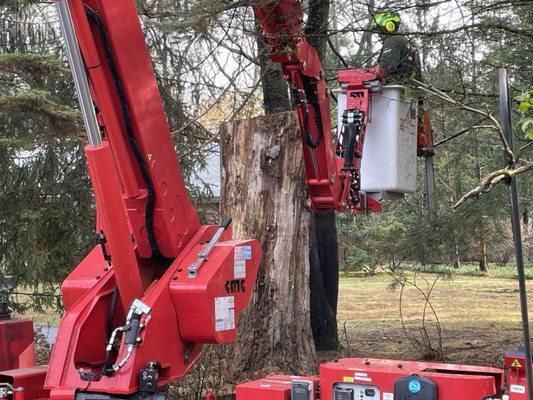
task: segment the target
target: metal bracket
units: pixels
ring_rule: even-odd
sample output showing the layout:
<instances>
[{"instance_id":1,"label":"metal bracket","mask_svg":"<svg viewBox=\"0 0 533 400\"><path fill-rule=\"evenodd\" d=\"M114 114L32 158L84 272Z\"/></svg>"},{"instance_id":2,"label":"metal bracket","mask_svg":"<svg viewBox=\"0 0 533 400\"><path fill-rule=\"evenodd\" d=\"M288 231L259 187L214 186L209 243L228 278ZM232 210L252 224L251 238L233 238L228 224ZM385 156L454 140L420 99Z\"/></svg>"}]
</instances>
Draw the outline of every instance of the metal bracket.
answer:
<instances>
[{"instance_id":1,"label":"metal bracket","mask_svg":"<svg viewBox=\"0 0 533 400\"><path fill-rule=\"evenodd\" d=\"M130 311L131 314L136 313L141 315L144 314L149 315L151 312L151 308L140 300L136 299L135 299L132 304Z\"/></svg>"},{"instance_id":2,"label":"metal bracket","mask_svg":"<svg viewBox=\"0 0 533 400\"><path fill-rule=\"evenodd\" d=\"M126 353L121 360L112 365L104 365L102 371L102 375L97 375L85 372L83 369L77 370L82 380L87 381L99 381L102 376L108 376L117 372L125 366L131 357L136 346L142 342L140 333L145 327L152 310L151 307L144 303L139 299L135 299L132 304L126 318L125 325L117 328L113 331L106 345L106 360L115 345L119 334L124 335L124 343L126 347Z\"/></svg>"},{"instance_id":3,"label":"metal bracket","mask_svg":"<svg viewBox=\"0 0 533 400\"><path fill-rule=\"evenodd\" d=\"M12 385L8 383L0 383L0 399L10 399L14 397L15 392L21 392L25 390L22 387L16 388Z\"/></svg>"},{"instance_id":4,"label":"metal bracket","mask_svg":"<svg viewBox=\"0 0 533 400\"><path fill-rule=\"evenodd\" d=\"M214 246L216 245L224 231L228 228L232 221L232 219L228 217L223 220L220 226L211 239L200 253L199 252L198 258L193 264L189 266L189 273L188 278L192 279L196 278L198 271L202 265L207 259Z\"/></svg>"},{"instance_id":5,"label":"metal bracket","mask_svg":"<svg viewBox=\"0 0 533 400\"><path fill-rule=\"evenodd\" d=\"M375 79L377 80L366 81L363 83L365 88L369 89L370 92L374 94L381 93L382 89L382 85L379 79Z\"/></svg>"}]
</instances>

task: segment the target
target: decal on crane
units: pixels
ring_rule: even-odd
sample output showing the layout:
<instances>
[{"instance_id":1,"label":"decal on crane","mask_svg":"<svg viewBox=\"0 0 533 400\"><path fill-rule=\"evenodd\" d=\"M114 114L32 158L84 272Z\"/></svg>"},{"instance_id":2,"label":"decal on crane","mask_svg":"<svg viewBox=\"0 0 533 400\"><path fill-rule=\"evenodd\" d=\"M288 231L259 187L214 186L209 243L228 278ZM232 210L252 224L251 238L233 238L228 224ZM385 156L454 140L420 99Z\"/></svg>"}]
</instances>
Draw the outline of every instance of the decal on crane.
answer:
<instances>
[{"instance_id":1,"label":"decal on crane","mask_svg":"<svg viewBox=\"0 0 533 400\"><path fill-rule=\"evenodd\" d=\"M246 278L246 260L242 259L235 259L234 262L234 278L237 279L242 279Z\"/></svg>"},{"instance_id":2,"label":"decal on crane","mask_svg":"<svg viewBox=\"0 0 533 400\"><path fill-rule=\"evenodd\" d=\"M510 390L511 393L515 393L524 394L526 393L525 386L519 385L511 385Z\"/></svg>"},{"instance_id":3,"label":"decal on crane","mask_svg":"<svg viewBox=\"0 0 533 400\"><path fill-rule=\"evenodd\" d=\"M251 246L237 246L236 248L235 246L235 251L234 256L235 260L248 260L252 259L252 250Z\"/></svg>"},{"instance_id":4,"label":"decal on crane","mask_svg":"<svg viewBox=\"0 0 533 400\"><path fill-rule=\"evenodd\" d=\"M421 388L421 386L420 381L416 380L413 380L409 382L408 388L411 393L416 394L420 392Z\"/></svg>"},{"instance_id":5,"label":"decal on crane","mask_svg":"<svg viewBox=\"0 0 533 400\"><path fill-rule=\"evenodd\" d=\"M235 329L235 301L234 296L228 296L224 297L215 297L215 329L217 332Z\"/></svg>"}]
</instances>

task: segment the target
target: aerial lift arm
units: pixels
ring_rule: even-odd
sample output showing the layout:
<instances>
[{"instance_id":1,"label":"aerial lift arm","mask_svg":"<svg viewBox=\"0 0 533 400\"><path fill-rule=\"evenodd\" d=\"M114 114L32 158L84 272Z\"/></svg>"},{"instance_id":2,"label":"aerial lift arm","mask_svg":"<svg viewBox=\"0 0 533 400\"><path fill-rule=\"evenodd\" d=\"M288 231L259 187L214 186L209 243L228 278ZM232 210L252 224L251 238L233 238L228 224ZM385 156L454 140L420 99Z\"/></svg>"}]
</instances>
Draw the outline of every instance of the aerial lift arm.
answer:
<instances>
[{"instance_id":1,"label":"aerial lift arm","mask_svg":"<svg viewBox=\"0 0 533 400\"><path fill-rule=\"evenodd\" d=\"M366 127L370 117L370 93L379 93L382 81L382 74L378 69L364 70L342 70L339 74L339 83L346 89L348 102L344 117L344 130L343 139L340 143L332 132L328 88L322 65L315 48L309 44L302 30L302 9L299 2L294 0L268 1L253 1L254 11L262 26L264 35L272 49L270 55L271 59L281 65L283 75L291 85L292 97L297 109L300 128L305 169L306 186L311 208L317 210L331 209L341 211L350 210L354 213L368 213L382 210L380 203L361 192L361 178L360 173Z\"/></svg>"},{"instance_id":2,"label":"aerial lift arm","mask_svg":"<svg viewBox=\"0 0 533 400\"><path fill-rule=\"evenodd\" d=\"M133 2L107 2L74 0L57 3L66 20L69 12L73 23L72 40L77 38L90 86L91 94L96 106L96 124L93 116L85 118L92 123L93 136L102 136L112 148L116 167L123 189L124 205L139 254L143 258L175 258L180 252L200 225L194 208L187 196L181 171L177 160L149 56Z\"/></svg>"}]
</instances>

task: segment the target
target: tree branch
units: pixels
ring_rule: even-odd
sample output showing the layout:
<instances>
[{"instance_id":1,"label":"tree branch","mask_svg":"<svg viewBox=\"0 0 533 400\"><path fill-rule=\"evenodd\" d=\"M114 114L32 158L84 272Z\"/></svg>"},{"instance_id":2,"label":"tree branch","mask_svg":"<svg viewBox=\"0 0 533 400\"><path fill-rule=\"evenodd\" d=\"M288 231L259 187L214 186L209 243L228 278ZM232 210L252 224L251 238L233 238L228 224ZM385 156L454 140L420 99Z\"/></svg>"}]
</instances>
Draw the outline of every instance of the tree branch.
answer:
<instances>
[{"instance_id":1,"label":"tree branch","mask_svg":"<svg viewBox=\"0 0 533 400\"><path fill-rule=\"evenodd\" d=\"M478 197L483 194L488 192L496 185L503 182L508 183L517 175L533 170L533 162L527 162L525 165L513 168L507 167L503 169L495 171L488 175L480 184L480 185L470 191L461 197L461 199L452 207L457 208L470 198Z\"/></svg>"},{"instance_id":2,"label":"tree branch","mask_svg":"<svg viewBox=\"0 0 533 400\"><path fill-rule=\"evenodd\" d=\"M507 141L504 135L502 127L498 121L488 110L480 110L467 105L456 100L447 94L436 88L414 79L413 81L419 86L417 88L424 90L426 92L434 95L441 99L462 109L482 116L488 119L493 124L488 126L488 127L492 128L498 132L499 137L507 162L508 166L512 166L516 161L515 155L511 150Z\"/></svg>"}]
</instances>

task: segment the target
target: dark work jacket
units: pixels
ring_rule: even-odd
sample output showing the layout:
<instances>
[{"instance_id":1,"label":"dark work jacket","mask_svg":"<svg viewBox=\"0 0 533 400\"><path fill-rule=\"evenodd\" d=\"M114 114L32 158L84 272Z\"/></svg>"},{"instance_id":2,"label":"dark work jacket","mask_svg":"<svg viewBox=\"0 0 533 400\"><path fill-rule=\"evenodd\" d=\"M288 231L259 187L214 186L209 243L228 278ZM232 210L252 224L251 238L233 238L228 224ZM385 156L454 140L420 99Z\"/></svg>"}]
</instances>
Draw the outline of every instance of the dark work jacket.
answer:
<instances>
[{"instance_id":1,"label":"dark work jacket","mask_svg":"<svg viewBox=\"0 0 533 400\"><path fill-rule=\"evenodd\" d=\"M402 35L394 35L385 37L378 59L378 65L386 71L389 80L402 83L418 76L417 59L416 53L410 45L406 37Z\"/></svg>"}]
</instances>

